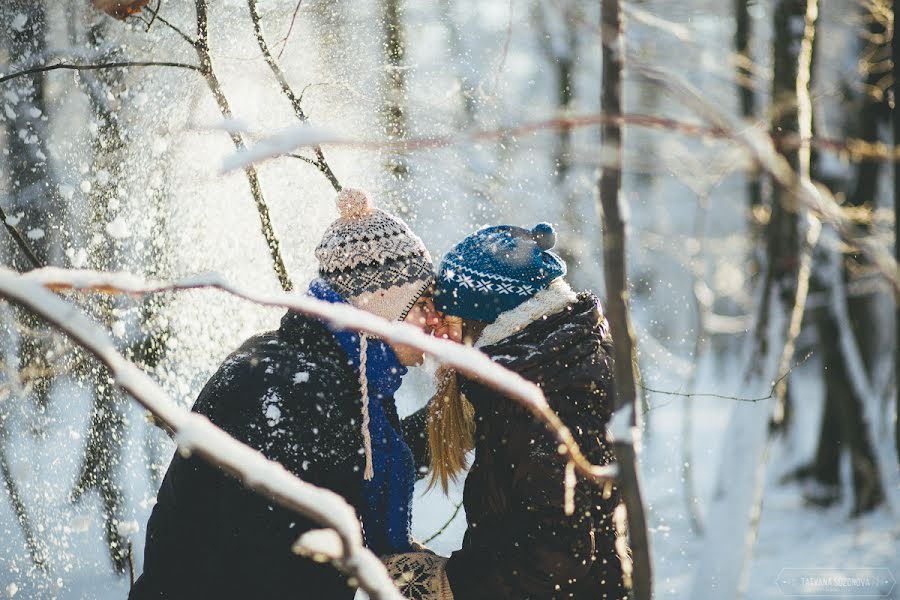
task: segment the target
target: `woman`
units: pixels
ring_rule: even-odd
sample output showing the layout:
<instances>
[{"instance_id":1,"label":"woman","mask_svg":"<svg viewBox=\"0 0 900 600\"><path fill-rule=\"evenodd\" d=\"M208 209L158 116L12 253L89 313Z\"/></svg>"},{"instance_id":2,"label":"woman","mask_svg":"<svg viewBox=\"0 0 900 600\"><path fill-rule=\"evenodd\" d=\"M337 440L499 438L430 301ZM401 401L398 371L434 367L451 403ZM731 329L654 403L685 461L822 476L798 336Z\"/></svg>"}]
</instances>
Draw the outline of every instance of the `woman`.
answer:
<instances>
[{"instance_id":1,"label":"woman","mask_svg":"<svg viewBox=\"0 0 900 600\"><path fill-rule=\"evenodd\" d=\"M565 463L551 434L520 405L477 381L445 373L430 406L429 437L433 483L440 483L443 489L465 469L465 453L474 446L476 456L465 481L464 503L468 524L462 547L445 561L438 557L413 554L388 558L389 568L413 598L485 599L566 598L626 598L621 561L616 552L612 514L618 503L617 491L582 482L576 489L574 515L565 515L563 487ZM604 438L612 404L611 339L597 298L589 293L575 294L564 280L566 264L551 251L556 236L551 226L542 223L531 230L508 226L487 227L462 241L447 254L440 267L434 304L444 315L454 335L482 350L498 363L540 386L552 408L569 427L588 459L602 465L611 460Z\"/></svg>"}]
</instances>

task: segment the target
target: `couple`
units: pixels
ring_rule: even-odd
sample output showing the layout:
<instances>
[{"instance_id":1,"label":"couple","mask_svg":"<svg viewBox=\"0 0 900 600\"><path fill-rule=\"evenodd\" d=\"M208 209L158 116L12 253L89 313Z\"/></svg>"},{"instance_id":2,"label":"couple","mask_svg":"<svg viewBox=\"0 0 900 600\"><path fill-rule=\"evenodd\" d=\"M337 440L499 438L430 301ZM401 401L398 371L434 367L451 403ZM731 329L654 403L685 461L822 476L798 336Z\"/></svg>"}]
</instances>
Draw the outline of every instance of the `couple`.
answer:
<instances>
[{"instance_id":1,"label":"couple","mask_svg":"<svg viewBox=\"0 0 900 600\"><path fill-rule=\"evenodd\" d=\"M237 439L255 448L306 481L340 493L358 512L368 548L383 558L393 578L407 597L429 599L624 598L622 566L616 553L612 513L618 502L617 492L584 482L576 488L575 514L565 516L563 486L565 464L552 437L525 409L475 380L440 370L438 392L425 408L400 421L393 398L408 367L422 363L420 352L348 331L335 330L313 318L288 311L277 330L251 337L223 363L201 392L193 408ZM306 293L325 302L349 304L392 321L404 321L429 332L473 345L507 368L538 384L592 463L609 463L604 433L612 403L611 339L596 296L574 293L564 281L566 265L551 251L556 235L546 223L529 230L505 226L485 228L458 243L442 261L437 278L427 248L402 220L372 206L364 191L346 188L336 198L341 217L328 228L316 251L320 274ZM201 459L175 455L163 481L147 529L144 572L132 588L130 599L161 598L354 598L352 584L332 567L292 554L293 541L318 524L271 503ZM468 526L462 548L445 560L412 540L411 509L415 479L430 471L431 481L444 487L466 469L466 453L474 448L474 461L465 479L464 504Z\"/></svg>"}]
</instances>

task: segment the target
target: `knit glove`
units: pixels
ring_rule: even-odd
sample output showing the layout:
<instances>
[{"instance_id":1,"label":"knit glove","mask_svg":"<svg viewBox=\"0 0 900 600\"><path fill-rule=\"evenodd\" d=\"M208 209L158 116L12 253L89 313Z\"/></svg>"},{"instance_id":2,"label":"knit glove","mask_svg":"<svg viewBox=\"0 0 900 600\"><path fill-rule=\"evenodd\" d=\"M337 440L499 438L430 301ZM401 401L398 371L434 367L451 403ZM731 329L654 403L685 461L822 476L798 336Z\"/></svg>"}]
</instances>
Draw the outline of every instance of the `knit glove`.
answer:
<instances>
[{"instance_id":1,"label":"knit glove","mask_svg":"<svg viewBox=\"0 0 900 600\"><path fill-rule=\"evenodd\" d=\"M410 541L410 545L414 552L419 553L417 552L422 552L430 554L435 555L436 553L422 543L415 540Z\"/></svg>"},{"instance_id":2,"label":"knit glove","mask_svg":"<svg viewBox=\"0 0 900 600\"><path fill-rule=\"evenodd\" d=\"M445 564L448 559L432 553L422 552L411 552L407 553L390 555L382 557L389 574L402 594L411 600L453 600L453 594L445 570Z\"/></svg>"}]
</instances>

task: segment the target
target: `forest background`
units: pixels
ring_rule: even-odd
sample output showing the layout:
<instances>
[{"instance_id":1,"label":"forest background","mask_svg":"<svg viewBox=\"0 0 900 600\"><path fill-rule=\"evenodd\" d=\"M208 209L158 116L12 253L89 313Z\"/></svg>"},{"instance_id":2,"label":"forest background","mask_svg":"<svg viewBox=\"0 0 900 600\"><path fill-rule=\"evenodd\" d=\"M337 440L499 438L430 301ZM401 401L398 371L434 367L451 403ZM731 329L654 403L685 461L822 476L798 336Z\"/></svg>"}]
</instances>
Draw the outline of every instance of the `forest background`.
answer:
<instances>
[{"instance_id":1,"label":"forest background","mask_svg":"<svg viewBox=\"0 0 900 600\"><path fill-rule=\"evenodd\" d=\"M125 2L133 14L106 15L110 2L2 0L0 7L0 200L6 232L0 245L4 264L21 273L42 266L118 271L173 281L210 270L259 293L303 288L316 271L313 249L336 213L332 200L340 184L368 188L381 206L403 216L438 258L457 240L485 224L553 222L575 286L607 296L597 172L621 172L619 200L627 225L628 288L637 359L642 422L639 459L657 598L780 597L797 573L871 574L886 597L900 566L896 367L895 154L892 149L893 11L887 0L641 1L622 3L624 80L621 113L605 112L603 48L611 45L599 3L570 0L314 0ZM145 521L175 444L93 359L26 310L0 303L3 367L0 382L0 597L123 597L131 568L140 573ZM102 294L66 294L110 332L119 350L187 408L220 361L248 335L275 326L281 312L206 289L139 297ZM442 554L458 548L465 525L458 486L448 497L417 488L414 531ZM431 394L429 367L412 373L401 394L405 413L419 407ZM625 127L621 152L600 129L613 120Z\"/></svg>"}]
</instances>

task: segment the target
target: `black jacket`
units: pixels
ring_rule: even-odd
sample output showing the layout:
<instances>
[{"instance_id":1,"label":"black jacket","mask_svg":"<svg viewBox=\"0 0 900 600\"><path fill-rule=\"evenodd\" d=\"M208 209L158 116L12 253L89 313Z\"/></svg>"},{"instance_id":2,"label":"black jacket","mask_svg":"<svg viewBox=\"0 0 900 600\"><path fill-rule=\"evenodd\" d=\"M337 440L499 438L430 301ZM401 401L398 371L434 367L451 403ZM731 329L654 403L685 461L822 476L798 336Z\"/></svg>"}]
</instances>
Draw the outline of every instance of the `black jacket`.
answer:
<instances>
[{"instance_id":1,"label":"black jacket","mask_svg":"<svg viewBox=\"0 0 900 600\"><path fill-rule=\"evenodd\" d=\"M358 372L332 334L318 321L292 312L285 315L278 330L251 337L223 363L203 389L193 408L232 436L254 448L309 483L331 489L344 497L360 513L364 464ZM301 533L319 525L271 503L200 458L185 458L176 453L164 478L148 525L143 575L137 580L129 596L131 600L154 598L267 598L353 599L355 591L331 565L318 563L293 555L290 549ZM382 400L395 427L400 427L392 399Z\"/></svg>"},{"instance_id":2,"label":"black jacket","mask_svg":"<svg viewBox=\"0 0 900 600\"><path fill-rule=\"evenodd\" d=\"M574 516L564 515L564 461L557 452L558 442L524 408L474 380L464 379L461 388L475 408L476 424L475 460L465 480L464 503L468 524L462 548L451 555L445 568L456 600L577 598L595 600L627 597L622 581L621 566L614 549L615 537L610 515L620 499L614 488L609 499L603 499L603 488L580 479L576 489ZM576 302L560 312L535 321L517 333L483 349L493 360L541 386L552 409L559 415L591 462L606 465L612 458L605 441L605 427L610 417L613 396L611 340L596 297L582 293Z\"/></svg>"}]
</instances>

